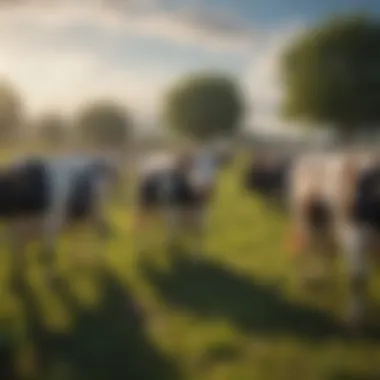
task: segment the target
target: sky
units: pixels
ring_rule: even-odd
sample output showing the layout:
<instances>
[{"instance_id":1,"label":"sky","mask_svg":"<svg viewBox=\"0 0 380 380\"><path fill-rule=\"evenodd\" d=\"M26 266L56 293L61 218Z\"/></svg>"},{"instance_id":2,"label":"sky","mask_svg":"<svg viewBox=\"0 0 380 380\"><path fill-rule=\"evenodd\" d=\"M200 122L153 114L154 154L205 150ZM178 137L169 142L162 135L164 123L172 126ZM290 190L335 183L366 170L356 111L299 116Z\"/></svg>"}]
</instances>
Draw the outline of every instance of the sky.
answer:
<instances>
[{"instance_id":1,"label":"sky","mask_svg":"<svg viewBox=\"0 0 380 380\"><path fill-rule=\"evenodd\" d=\"M31 114L55 110L70 114L85 102L101 98L112 98L128 106L140 125L155 125L159 119L162 97L168 87L184 74L202 69L218 69L234 75L241 85L247 100L247 126L271 131L290 130L291 124L283 122L277 114L282 95L281 85L278 76L279 59L283 50L291 40L309 26L333 14L359 10L374 13L380 12L380 1L376 0L19 0L0 0L0 76L11 80L24 96Z\"/></svg>"}]
</instances>

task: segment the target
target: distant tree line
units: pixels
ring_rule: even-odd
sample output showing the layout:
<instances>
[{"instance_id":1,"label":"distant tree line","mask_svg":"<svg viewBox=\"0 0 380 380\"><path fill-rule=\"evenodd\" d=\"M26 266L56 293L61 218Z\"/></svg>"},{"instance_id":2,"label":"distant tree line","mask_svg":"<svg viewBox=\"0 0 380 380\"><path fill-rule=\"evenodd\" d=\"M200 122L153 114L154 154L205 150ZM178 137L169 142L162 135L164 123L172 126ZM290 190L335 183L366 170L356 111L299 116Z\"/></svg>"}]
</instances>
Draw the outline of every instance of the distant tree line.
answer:
<instances>
[{"instance_id":1,"label":"distant tree line","mask_svg":"<svg viewBox=\"0 0 380 380\"><path fill-rule=\"evenodd\" d=\"M11 141L21 140L25 135L28 139L34 138L39 142L55 147L74 142L83 146L109 148L125 148L131 138L134 126L133 116L126 106L109 99L100 99L89 103L78 109L74 116L70 119L62 113L56 112L46 112L32 118L28 116L24 99L9 82L0 82L0 144L7 144ZM164 124L168 126L168 130L175 138L180 137L205 141L218 136L232 136L237 129L243 109L243 100L237 82L225 75L212 73L200 73L190 75L179 82L165 94L166 98L163 115Z\"/></svg>"},{"instance_id":2,"label":"distant tree line","mask_svg":"<svg viewBox=\"0 0 380 380\"><path fill-rule=\"evenodd\" d=\"M347 140L354 138L358 132L379 130L380 114L380 21L374 17L359 15L346 15L328 20L309 29L290 44L283 54L280 75L285 96L282 106L283 117L301 119L313 125L332 126ZM124 149L130 141L134 127L133 116L126 106L109 99L98 99L79 108L72 119L58 112L46 112L32 119L28 115L22 95L6 80L0 83L0 144L7 144L26 137L34 136L41 142L55 146L75 142L86 146L109 147ZM218 72L199 72L187 75L172 86L163 96L162 121L172 136L206 142L217 137L235 137L243 120L245 101L239 81L229 74Z\"/></svg>"}]
</instances>

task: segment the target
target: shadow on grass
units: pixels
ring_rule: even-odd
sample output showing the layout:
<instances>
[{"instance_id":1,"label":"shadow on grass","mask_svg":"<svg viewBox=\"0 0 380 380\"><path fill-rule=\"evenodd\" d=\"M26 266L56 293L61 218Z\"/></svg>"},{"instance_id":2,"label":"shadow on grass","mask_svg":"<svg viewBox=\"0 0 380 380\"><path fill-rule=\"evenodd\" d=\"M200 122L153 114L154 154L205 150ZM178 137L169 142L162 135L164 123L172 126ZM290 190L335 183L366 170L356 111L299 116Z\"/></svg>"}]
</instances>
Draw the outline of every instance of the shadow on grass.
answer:
<instances>
[{"instance_id":1,"label":"shadow on grass","mask_svg":"<svg viewBox=\"0 0 380 380\"><path fill-rule=\"evenodd\" d=\"M55 282L55 290L74 316L74 326L71 332L65 333L52 332L47 330L41 321L35 305L35 298L27 286L23 287L20 295L26 307L29 336L31 340L36 346L38 358L38 367L44 375L39 378L48 380L58 378L56 372L61 372L65 367L68 372L67 378L71 380L109 380L123 380L127 379L146 380L162 379L169 380L178 380L180 377L177 369L170 359L156 349L144 331L143 318L132 296L116 279L113 275L106 270L102 270L101 281L103 296L100 306L95 310L87 311L83 310L68 290L68 283L63 278Z\"/></svg>"},{"instance_id":2,"label":"shadow on grass","mask_svg":"<svg viewBox=\"0 0 380 380\"><path fill-rule=\"evenodd\" d=\"M330 376L329 380L376 380L380 379L380 371L376 372L378 373L368 374L354 374L346 372L341 372L334 374L331 378Z\"/></svg>"},{"instance_id":3,"label":"shadow on grass","mask_svg":"<svg viewBox=\"0 0 380 380\"><path fill-rule=\"evenodd\" d=\"M15 368L13 364L13 356L15 352L15 347L11 334L8 330L9 326L4 326L1 323L0 328L0 379L9 380L15 379L16 375Z\"/></svg>"},{"instance_id":4,"label":"shadow on grass","mask_svg":"<svg viewBox=\"0 0 380 380\"><path fill-rule=\"evenodd\" d=\"M340 336L343 332L339 325L332 318L320 311L286 300L282 295L279 289L266 285L237 273L215 262L202 260L196 262L182 253L173 255L171 269L167 272L161 271L146 261L141 263L141 270L148 281L154 285L161 297L170 304L176 307L189 310L202 317L223 317L243 332L253 332L267 335L282 334L308 339L320 339Z\"/></svg>"}]
</instances>

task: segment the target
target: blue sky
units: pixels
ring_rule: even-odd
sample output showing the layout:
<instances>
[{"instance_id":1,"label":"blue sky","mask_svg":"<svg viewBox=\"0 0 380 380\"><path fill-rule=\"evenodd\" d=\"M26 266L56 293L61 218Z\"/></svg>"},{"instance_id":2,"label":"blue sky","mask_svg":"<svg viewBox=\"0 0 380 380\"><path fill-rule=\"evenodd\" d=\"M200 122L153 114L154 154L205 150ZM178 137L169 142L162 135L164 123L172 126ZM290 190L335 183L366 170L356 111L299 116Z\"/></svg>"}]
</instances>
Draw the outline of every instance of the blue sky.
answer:
<instances>
[{"instance_id":1,"label":"blue sky","mask_svg":"<svg viewBox=\"0 0 380 380\"><path fill-rule=\"evenodd\" d=\"M272 24L281 23L285 20L292 20L299 17L308 22L313 22L319 19L330 16L334 13L338 13L362 10L372 12L380 12L380 3L376 0L205 0L204 3L211 7L227 6L235 9L249 19L253 24L265 26L266 23Z\"/></svg>"},{"instance_id":2,"label":"blue sky","mask_svg":"<svg viewBox=\"0 0 380 380\"><path fill-rule=\"evenodd\" d=\"M16 5L0 6L0 74L12 80L25 95L30 112L37 113L53 109L69 113L73 111L85 101L101 97L112 97L126 104L133 112L140 123L156 121L159 116L162 94L176 79L190 71L213 68L227 71L237 76L247 97L247 104L254 109L254 114L248 113L247 122L268 129L280 129L286 126L277 116L277 110L282 94L278 76L278 63L281 53L295 35L305 27L334 14L358 10L376 13L380 12L380 1L376 0L117 0L100 1L94 0L34 0L25 0Z\"/></svg>"}]
</instances>

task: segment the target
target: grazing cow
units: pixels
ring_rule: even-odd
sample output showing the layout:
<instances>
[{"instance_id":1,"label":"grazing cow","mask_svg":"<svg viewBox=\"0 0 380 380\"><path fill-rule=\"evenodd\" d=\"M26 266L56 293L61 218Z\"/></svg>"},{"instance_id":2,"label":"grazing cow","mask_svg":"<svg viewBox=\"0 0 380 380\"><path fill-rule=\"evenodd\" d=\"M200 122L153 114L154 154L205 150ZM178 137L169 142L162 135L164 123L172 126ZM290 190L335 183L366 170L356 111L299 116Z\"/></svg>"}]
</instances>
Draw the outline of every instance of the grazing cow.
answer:
<instances>
[{"instance_id":1,"label":"grazing cow","mask_svg":"<svg viewBox=\"0 0 380 380\"><path fill-rule=\"evenodd\" d=\"M55 241L62 228L69 223L87 218L92 220L99 233L104 233L107 228L104 216L104 202L109 186L116 175L116 166L111 162L99 157L63 156L64 157L24 159L0 170L0 218L9 223L9 230L16 255L23 251L24 240L22 239L24 230L33 227L37 224L42 227L43 249L45 253L53 252Z\"/></svg>"},{"instance_id":2,"label":"grazing cow","mask_svg":"<svg viewBox=\"0 0 380 380\"><path fill-rule=\"evenodd\" d=\"M286 203L288 188L288 179L294 158L286 156L280 157L273 157L265 156L255 158L249 166L248 170L244 173L244 184L246 189L250 191L256 192L261 195L264 199L279 201L280 205Z\"/></svg>"},{"instance_id":3,"label":"grazing cow","mask_svg":"<svg viewBox=\"0 0 380 380\"><path fill-rule=\"evenodd\" d=\"M321 154L306 155L298 159L293 168L291 175L290 208L295 233L294 237L295 247L301 254L301 258L311 254L326 254L327 259L331 253L331 242L341 249L348 268L350 291L350 299L348 311L348 320L352 323L360 323L364 315L365 305L365 289L368 273L368 253L377 253L379 247L375 244L378 239L380 231L380 162L376 156L366 153L327 153Z\"/></svg>"},{"instance_id":4,"label":"grazing cow","mask_svg":"<svg viewBox=\"0 0 380 380\"><path fill-rule=\"evenodd\" d=\"M156 160L156 166L145 166L146 171L141 173L138 181L136 222L139 227L147 220L149 214L157 212L163 215L170 233L170 241L174 236L175 231L179 228L186 227L199 237L204 234L204 226L203 221L205 208L213 193L217 173L219 165L216 155L209 151L205 150L190 154L185 154L172 157L164 162Z\"/></svg>"}]
</instances>

